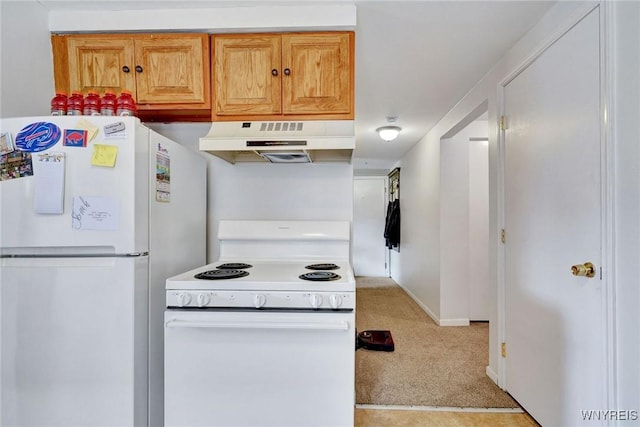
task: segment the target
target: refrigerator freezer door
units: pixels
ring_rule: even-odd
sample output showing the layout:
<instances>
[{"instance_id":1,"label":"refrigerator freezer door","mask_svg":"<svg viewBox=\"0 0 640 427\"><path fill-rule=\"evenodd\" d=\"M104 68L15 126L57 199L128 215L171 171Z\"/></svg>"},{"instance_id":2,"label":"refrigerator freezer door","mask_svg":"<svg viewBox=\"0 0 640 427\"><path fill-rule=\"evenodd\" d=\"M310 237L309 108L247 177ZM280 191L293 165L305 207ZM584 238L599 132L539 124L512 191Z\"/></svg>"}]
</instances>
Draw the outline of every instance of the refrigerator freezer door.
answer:
<instances>
[{"instance_id":1,"label":"refrigerator freezer door","mask_svg":"<svg viewBox=\"0 0 640 427\"><path fill-rule=\"evenodd\" d=\"M0 286L1 319L0 374L0 426L147 426L147 297L148 261L145 257L129 258L1 259L2 279Z\"/></svg>"},{"instance_id":2,"label":"refrigerator freezer door","mask_svg":"<svg viewBox=\"0 0 640 427\"><path fill-rule=\"evenodd\" d=\"M38 160L40 154L64 153L64 197L62 214L48 214L36 213L36 193L43 193L36 188L47 184L34 175L0 181L0 246L5 254L18 250L28 252L33 248L66 248L71 252L84 252L83 248L96 248L93 252L131 253L148 251L148 228L145 221L148 216L148 192L149 148L148 139L149 129L141 125L138 119L131 117L36 117L5 119L0 120L0 131L11 133L14 138L26 126L35 122L52 122L60 129L61 137L57 143L44 151L30 154L32 163ZM80 120L86 121L97 129L95 137L82 146L65 145L64 130L75 129L88 125ZM114 167L100 165L102 161L98 156L105 147L116 152ZM124 122L125 130L116 134L105 134L105 127L115 122Z\"/></svg>"}]
</instances>

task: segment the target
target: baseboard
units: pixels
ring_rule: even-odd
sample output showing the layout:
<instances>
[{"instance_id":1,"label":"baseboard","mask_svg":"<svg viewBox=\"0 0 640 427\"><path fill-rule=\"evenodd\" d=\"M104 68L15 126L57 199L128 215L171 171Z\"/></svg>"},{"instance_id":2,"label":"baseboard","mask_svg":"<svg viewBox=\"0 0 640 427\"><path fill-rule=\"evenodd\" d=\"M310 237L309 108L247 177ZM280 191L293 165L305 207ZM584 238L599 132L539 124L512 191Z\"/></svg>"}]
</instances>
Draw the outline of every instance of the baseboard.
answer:
<instances>
[{"instance_id":1,"label":"baseboard","mask_svg":"<svg viewBox=\"0 0 640 427\"><path fill-rule=\"evenodd\" d=\"M440 325L440 319L424 304L409 290L402 285L400 284L396 281L396 282L413 300L427 315L433 319L436 324Z\"/></svg>"},{"instance_id":2,"label":"baseboard","mask_svg":"<svg viewBox=\"0 0 640 427\"><path fill-rule=\"evenodd\" d=\"M439 326L468 326L471 324L470 323L469 319L441 319L439 323Z\"/></svg>"},{"instance_id":3,"label":"baseboard","mask_svg":"<svg viewBox=\"0 0 640 427\"><path fill-rule=\"evenodd\" d=\"M490 366L487 366L486 369L486 374L494 383L498 384L498 377L497 373L493 370L492 370Z\"/></svg>"},{"instance_id":4,"label":"baseboard","mask_svg":"<svg viewBox=\"0 0 640 427\"><path fill-rule=\"evenodd\" d=\"M432 312L429 307L424 304L409 290L400 284L398 284L418 305L428 316L432 318L437 325L445 327L450 326L470 326L470 319L441 319Z\"/></svg>"}]
</instances>

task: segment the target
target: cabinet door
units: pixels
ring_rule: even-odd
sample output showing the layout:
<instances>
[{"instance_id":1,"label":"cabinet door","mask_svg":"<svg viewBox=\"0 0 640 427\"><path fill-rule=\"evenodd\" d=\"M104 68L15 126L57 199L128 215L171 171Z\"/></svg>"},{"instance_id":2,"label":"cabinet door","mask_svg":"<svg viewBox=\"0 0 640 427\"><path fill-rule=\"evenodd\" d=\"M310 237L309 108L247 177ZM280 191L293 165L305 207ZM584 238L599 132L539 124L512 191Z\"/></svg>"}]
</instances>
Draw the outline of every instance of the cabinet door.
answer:
<instances>
[{"instance_id":1,"label":"cabinet door","mask_svg":"<svg viewBox=\"0 0 640 427\"><path fill-rule=\"evenodd\" d=\"M68 84L67 91L80 90L86 94L88 90L95 90L102 94L107 89L112 89L119 93L123 88L135 92L134 43L129 37L109 36L104 35L100 36L83 35L79 36L66 36L68 60ZM65 71L56 69L56 73ZM60 81L56 76L56 82Z\"/></svg>"},{"instance_id":2,"label":"cabinet door","mask_svg":"<svg viewBox=\"0 0 640 427\"><path fill-rule=\"evenodd\" d=\"M188 103L201 104L208 102L209 96L207 82L209 78L209 63L208 34L152 34L135 37L135 72L137 88L137 96L136 101L140 104L184 104Z\"/></svg>"},{"instance_id":3,"label":"cabinet door","mask_svg":"<svg viewBox=\"0 0 640 427\"><path fill-rule=\"evenodd\" d=\"M348 114L353 112L353 33L309 33L299 34L282 35L283 76L282 80L283 90L283 114Z\"/></svg>"},{"instance_id":4,"label":"cabinet door","mask_svg":"<svg viewBox=\"0 0 640 427\"><path fill-rule=\"evenodd\" d=\"M214 80L215 106L214 115L254 115L281 114L281 90L280 77L282 73L280 66L281 62L280 35L258 34L260 35L235 35L213 36L214 62Z\"/></svg>"}]
</instances>

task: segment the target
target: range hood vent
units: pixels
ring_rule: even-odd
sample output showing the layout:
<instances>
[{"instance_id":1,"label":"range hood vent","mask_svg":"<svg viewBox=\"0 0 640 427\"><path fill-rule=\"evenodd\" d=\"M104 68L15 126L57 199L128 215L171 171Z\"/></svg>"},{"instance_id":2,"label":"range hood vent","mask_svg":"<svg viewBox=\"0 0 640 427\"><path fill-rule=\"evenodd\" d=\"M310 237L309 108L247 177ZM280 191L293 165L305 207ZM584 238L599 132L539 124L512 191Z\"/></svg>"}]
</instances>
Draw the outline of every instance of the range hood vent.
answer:
<instances>
[{"instance_id":1,"label":"range hood vent","mask_svg":"<svg viewBox=\"0 0 640 427\"><path fill-rule=\"evenodd\" d=\"M289 151L285 152L280 151L266 152L260 152L259 154L270 162L273 163L310 163L311 160L307 152L302 150L294 152Z\"/></svg>"},{"instance_id":2,"label":"range hood vent","mask_svg":"<svg viewBox=\"0 0 640 427\"><path fill-rule=\"evenodd\" d=\"M296 131L300 132L303 131L305 122L260 122L260 132L277 132L281 131L286 132L292 132Z\"/></svg>"},{"instance_id":3,"label":"range hood vent","mask_svg":"<svg viewBox=\"0 0 640 427\"><path fill-rule=\"evenodd\" d=\"M328 162L350 162L355 145L354 122L350 120L335 120L333 121L248 122L213 122L207 136L200 138L200 150L213 154L231 163L246 162L295 163Z\"/></svg>"}]
</instances>

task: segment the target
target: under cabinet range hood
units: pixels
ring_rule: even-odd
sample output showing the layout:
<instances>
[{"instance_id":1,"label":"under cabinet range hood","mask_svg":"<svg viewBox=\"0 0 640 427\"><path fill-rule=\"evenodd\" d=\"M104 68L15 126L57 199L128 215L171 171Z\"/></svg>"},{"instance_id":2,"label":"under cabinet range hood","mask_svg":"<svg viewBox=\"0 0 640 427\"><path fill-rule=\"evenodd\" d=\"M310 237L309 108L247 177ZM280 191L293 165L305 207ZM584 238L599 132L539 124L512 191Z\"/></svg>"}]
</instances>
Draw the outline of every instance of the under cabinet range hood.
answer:
<instances>
[{"instance_id":1,"label":"under cabinet range hood","mask_svg":"<svg viewBox=\"0 0 640 427\"><path fill-rule=\"evenodd\" d=\"M328 162L350 162L355 145L354 120L325 120L323 121L254 121L214 122L206 136L200 138L199 145L201 151L206 151L231 163L246 162L295 163Z\"/></svg>"}]
</instances>

